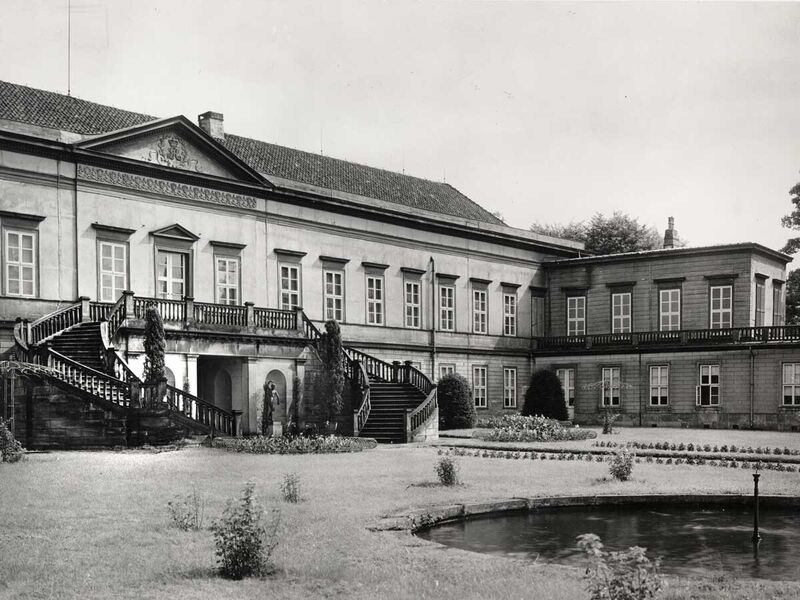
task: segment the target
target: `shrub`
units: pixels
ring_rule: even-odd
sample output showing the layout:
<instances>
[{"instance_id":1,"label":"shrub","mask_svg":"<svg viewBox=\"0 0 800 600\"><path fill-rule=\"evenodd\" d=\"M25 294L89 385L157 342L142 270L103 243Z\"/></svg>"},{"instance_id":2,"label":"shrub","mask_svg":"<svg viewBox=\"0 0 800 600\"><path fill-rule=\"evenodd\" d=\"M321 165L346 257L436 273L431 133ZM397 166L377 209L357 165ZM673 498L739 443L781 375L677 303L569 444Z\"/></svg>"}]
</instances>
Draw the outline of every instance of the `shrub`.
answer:
<instances>
[{"instance_id":1,"label":"shrub","mask_svg":"<svg viewBox=\"0 0 800 600\"><path fill-rule=\"evenodd\" d=\"M632 471L635 455L626 448L622 448L610 457L610 472L613 477L620 481L625 481L629 479Z\"/></svg>"},{"instance_id":2,"label":"shrub","mask_svg":"<svg viewBox=\"0 0 800 600\"><path fill-rule=\"evenodd\" d=\"M444 376L439 380L437 389L440 429L457 429L474 427L476 422L476 412L469 383L463 376L455 373Z\"/></svg>"},{"instance_id":3,"label":"shrub","mask_svg":"<svg viewBox=\"0 0 800 600\"><path fill-rule=\"evenodd\" d=\"M480 423L481 426L485 426L491 429L488 433L481 434L481 438L488 441L517 442L530 442L576 440L583 440L596 437L596 432L578 427L565 427L559 422L539 416L506 415L500 418L490 418Z\"/></svg>"},{"instance_id":4,"label":"shrub","mask_svg":"<svg viewBox=\"0 0 800 600\"><path fill-rule=\"evenodd\" d=\"M614 430L613 425L617 419L619 419L620 415L616 413L611 412L608 408L603 411L602 426L602 434L612 434Z\"/></svg>"},{"instance_id":5,"label":"shrub","mask_svg":"<svg viewBox=\"0 0 800 600\"><path fill-rule=\"evenodd\" d=\"M334 320L330 320L325 323L325 331L320 337L318 344L318 350L323 367L321 375L318 379L319 384L316 389L317 398L325 407L328 421L332 421L341 413L344 404L343 393L345 378L345 370L342 359L343 355L340 325Z\"/></svg>"},{"instance_id":6,"label":"shrub","mask_svg":"<svg viewBox=\"0 0 800 600\"><path fill-rule=\"evenodd\" d=\"M195 488L192 493L184 496L176 496L172 501L168 502L167 507L173 522L178 528L185 531L192 530L200 530L203 526L205 502Z\"/></svg>"},{"instance_id":7,"label":"shrub","mask_svg":"<svg viewBox=\"0 0 800 600\"><path fill-rule=\"evenodd\" d=\"M162 318L153 302L147 306L145 311L144 338L145 364L144 362L144 381L147 383L157 383L165 378L165 364L164 360L166 344Z\"/></svg>"},{"instance_id":8,"label":"shrub","mask_svg":"<svg viewBox=\"0 0 800 600\"><path fill-rule=\"evenodd\" d=\"M300 490L300 477L295 473L289 473L284 475L283 481L280 485L280 488L284 501L290 503L297 503L301 501Z\"/></svg>"},{"instance_id":9,"label":"shrub","mask_svg":"<svg viewBox=\"0 0 800 600\"><path fill-rule=\"evenodd\" d=\"M254 483L248 482L245 486L241 497L238 502L229 500L221 519L212 526L220 571L223 576L233 579L267 574L270 558L278 542L278 531L280 520L280 511L274 511L271 521L267 524L263 508L254 499Z\"/></svg>"},{"instance_id":10,"label":"shrub","mask_svg":"<svg viewBox=\"0 0 800 600\"><path fill-rule=\"evenodd\" d=\"M562 383L553 369L540 369L533 372L525 397L522 412L522 416L539 415L548 418L564 421L569 419Z\"/></svg>"},{"instance_id":11,"label":"shrub","mask_svg":"<svg viewBox=\"0 0 800 600\"><path fill-rule=\"evenodd\" d=\"M213 447L238 452L260 454L313 454L359 452L366 448L374 447L375 442L366 438L359 438L332 436L304 437L265 437L261 436L244 438L215 438L212 443Z\"/></svg>"},{"instance_id":12,"label":"shrub","mask_svg":"<svg viewBox=\"0 0 800 600\"><path fill-rule=\"evenodd\" d=\"M584 534L578 537L578 547L588 556L589 564L584 576L588 579L587 587L591 600L645 600L654 598L663 586L663 581L658 571L660 559L653 561L647 558L645 548L634 546L623 552L605 552L599 537L593 534Z\"/></svg>"},{"instance_id":13,"label":"shrub","mask_svg":"<svg viewBox=\"0 0 800 600\"><path fill-rule=\"evenodd\" d=\"M459 470L457 461L449 456L444 456L438 460L434 468L438 478L441 484L447 486L453 486L459 484L458 470Z\"/></svg>"},{"instance_id":14,"label":"shrub","mask_svg":"<svg viewBox=\"0 0 800 600\"><path fill-rule=\"evenodd\" d=\"M13 463L21 460L24 450L21 444L15 437L5 421L0 417L0 462L6 462Z\"/></svg>"}]
</instances>

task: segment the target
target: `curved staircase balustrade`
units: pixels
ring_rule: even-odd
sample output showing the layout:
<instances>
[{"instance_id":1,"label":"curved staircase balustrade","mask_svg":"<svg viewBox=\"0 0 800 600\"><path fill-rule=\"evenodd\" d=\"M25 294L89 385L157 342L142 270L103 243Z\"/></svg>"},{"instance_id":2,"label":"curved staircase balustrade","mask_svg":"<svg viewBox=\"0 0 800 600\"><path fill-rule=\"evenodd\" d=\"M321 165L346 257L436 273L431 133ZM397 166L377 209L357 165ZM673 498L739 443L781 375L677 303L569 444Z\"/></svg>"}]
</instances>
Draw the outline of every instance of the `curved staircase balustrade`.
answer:
<instances>
[{"instance_id":1,"label":"curved staircase balustrade","mask_svg":"<svg viewBox=\"0 0 800 600\"><path fill-rule=\"evenodd\" d=\"M435 385L424 401L415 409L407 413L406 418L406 440L409 442L413 441L414 437L425 427L427 423L435 414L438 407L438 397Z\"/></svg>"},{"instance_id":2,"label":"curved staircase balustrade","mask_svg":"<svg viewBox=\"0 0 800 600\"><path fill-rule=\"evenodd\" d=\"M111 376L83 365L63 355L52 349L47 350L47 366L54 370L54 375L57 379L93 396L122 407L128 407L130 400L130 385Z\"/></svg>"},{"instance_id":3,"label":"curved staircase balustrade","mask_svg":"<svg viewBox=\"0 0 800 600\"><path fill-rule=\"evenodd\" d=\"M83 302L78 302L48 314L35 321L29 325L28 345L36 345L53 337L66 329L82 322L83 318L83 312L82 310Z\"/></svg>"},{"instance_id":4,"label":"curved staircase balustrade","mask_svg":"<svg viewBox=\"0 0 800 600\"><path fill-rule=\"evenodd\" d=\"M30 355L27 339L27 330L28 332L27 324L21 320L17 320L14 325L13 330L13 335L15 343L15 349L18 359L23 362L28 362Z\"/></svg>"},{"instance_id":5,"label":"curved staircase balustrade","mask_svg":"<svg viewBox=\"0 0 800 600\"><path fill-rule=\"evenodd\" d=\"M357 368L358 375L355 380L356 384L361 390L361 401L360 405L354 412L354 431L353 435L357 437L367 421L371 410L369 377L363 364L359 361L355 361Z\"/></svg>"}]
</instances>

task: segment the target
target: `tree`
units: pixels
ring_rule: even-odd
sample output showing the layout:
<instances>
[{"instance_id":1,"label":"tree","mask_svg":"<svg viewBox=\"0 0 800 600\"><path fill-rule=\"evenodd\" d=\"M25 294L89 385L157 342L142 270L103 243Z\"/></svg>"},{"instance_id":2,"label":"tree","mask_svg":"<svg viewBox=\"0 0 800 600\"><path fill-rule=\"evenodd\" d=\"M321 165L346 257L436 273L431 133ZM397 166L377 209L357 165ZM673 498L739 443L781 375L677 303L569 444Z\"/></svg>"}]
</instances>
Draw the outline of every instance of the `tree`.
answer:
<instances>
[{"instance_id":1,"label":"tree","mask_svg":"<svg viewBox=\"0 0 800 600\"><path fill-rule=\"evenodd\" d=\"M523 416L539 415L549 418L564 421L569 419L568 412L565 400L563 387L559 378L552 369L539 369L533 373L530 383L525 395L525 399L522 411Z\"/></svg>"},{"instance_id":2,"label":"tree","mask_svg":"<svg viewBox=\"0 0 800 600\"><path fill-rule=\"evenodd\" d=\"M597 255L657 249L662 247L663 239L661 235L654 227L640 224L637 219L616 210L611 217L607 217L600 213L596 213L588 222L582 221L574 221L567 224L546 224L534 223L530 229L535 232L550 236L576 240L584 242L586 251ZM680 241L675 245L684 245Z\"/></svg>"},{"instance_id":3,"label":"tree","mask_svg":"<svg viewBox=\"0 0 800 600\"><path fill-rule=\"evenodd\" d=\"M165 379L165 363L164 358L166 345L163 324L161 317L155 305L151 304L145 309L144 343L145 356L144 371L144 379L145 383L157 383Z\"/></svg>"},{"instance_id":4,"label":"tree","mask_svg":"<svg viewBox=\"0 0 800 600\"><path fill-rule=\"evenodd\" d=\"M464 377L455 373L443 376L439 381L437 387L437 397L439 409L439 420L441 429L462 429L474 427L477 419L476 412L469 383Z\"/></svg>"},{"instance_id":5,"label":"tree","mask_svg":"<svg viewBox=\"0 0 800 600\"><path fill-rule=\"evenodd\" d=\"M800 230L800 183L796 183L789 191L791 198L790 200L794 207L791 213L782 217L781 222L782 226L794 230ZM781 252L793 255L800 250L800 237L797 237L788 239ZM789 304L787 298L787 311Z\"/></svg>"},{"instance_id":6,"label":"tree","mask_svg":"<svg viewBox=\"0 0 800 600\"><path fill-rule=\"evenodd\" d=\"M342 393L344 388L345 374L343 362L343 354L340 325L334 320L330 320L325 323L325 332L320 335L318 350L323 366L323 370L320 380L321 385L319 392L323 394L327 413L328 421L333 421L336 416L340 414L343 408L343 400Z\"/></svg>"},{"instance_id":7,"label":"tree","mask_svg":"<svg viewBox=\"0 0 800 600\"><path fill-rule=\"evenodd\" d=\"M786 300L785 298L786 322L787 325L800 325L800 268L790 272L787 278L786 287Z\"/></svg>"}]
</instances>

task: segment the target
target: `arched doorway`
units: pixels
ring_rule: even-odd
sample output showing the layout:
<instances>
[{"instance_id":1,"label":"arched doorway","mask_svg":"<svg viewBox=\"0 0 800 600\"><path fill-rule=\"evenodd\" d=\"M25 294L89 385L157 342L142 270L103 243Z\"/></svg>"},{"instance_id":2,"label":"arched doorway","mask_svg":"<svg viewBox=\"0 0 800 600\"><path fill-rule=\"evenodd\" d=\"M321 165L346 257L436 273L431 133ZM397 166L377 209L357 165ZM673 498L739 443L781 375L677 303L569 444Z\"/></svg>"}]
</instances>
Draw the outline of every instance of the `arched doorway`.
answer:
<instances>
[{"instance_id":1,"label":"arched doorway","mask_svg":"<svg viewBox=\"0 0 800 600\"><path fill-rule=\"evenodd\" d=\"M220 368L217 372L214 379L214 404L218 407L230 411L232 408L232 382L229 373L224 369Z\"/></svg>"},{"instance_id":2,"label":"arched doorway","mask_svg":"<svg viewBox=\"0 0 800 600\"><path fill-rule=\"evenodd\" d=\"M173 372L170 368L165 366L164 368L164 372L167 380L167 384L174 387L175 385L175 376Z\"/></svg>"}]
</instances>

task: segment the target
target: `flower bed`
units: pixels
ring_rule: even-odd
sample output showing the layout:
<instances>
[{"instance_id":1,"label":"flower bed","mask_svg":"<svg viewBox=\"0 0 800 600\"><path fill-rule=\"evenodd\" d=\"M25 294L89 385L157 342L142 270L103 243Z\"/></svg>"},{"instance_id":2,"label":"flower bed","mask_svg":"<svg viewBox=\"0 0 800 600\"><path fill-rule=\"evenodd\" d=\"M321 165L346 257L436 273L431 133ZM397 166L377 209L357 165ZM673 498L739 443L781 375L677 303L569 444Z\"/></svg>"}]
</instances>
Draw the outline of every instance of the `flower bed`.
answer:
<instances>
[{"instance_id":1,"label":"flower bed","mask_svg":"<svg viewBox=\"0 0 800 600\"><path fill-rule=\"evenodd\" d=\"M212 444L213 447L238 452L261 454L316 454L357 452L373 448L377 445L375 441L369 438L355 438L330 435L332 436L301 437L267 437L215 438Z\"/></svg>"},{"instance_id":2,"label":"flower bed","mask_svg":"<svg viewBox=\"0 0 800 600\"><path fill-rule=\"evenodd\" d=\"M558 421L535 416L507 415L502 417L483 420L478 426L490 429L488 433L479 433L478 437L487 441L514 442L539 442L584 440L596 437L596 432L576 427L566 427Z\"/></svg>"},{"instance_id":3,"label":"flower bed","mask_svg":"<svg viewBox=\"0 0 800 600\"><path fill-rule=\"evenodd\" d=\"M660 450L676 452L698 452L731 453L785 456L800 456L800 450L795 449L774 447L760 447L728 445L724 444L720 446L707 444L658 442L650 443L632 441L621 443L610 441L596 441L591 446L611 448L624 447L646 450Z\"/></svg>"},{"instance_id":4,"label":"flower bed","mask_svg":"<svg viewBox=\"0 0 800 600\"><path fill-rule=\"evenodd\" d=\"M545 460L603 462L608 460L609 455L588 453L575 451L542 452L506 451L502 450L472 449L453 447L446 450L439 449L439 454L470 457L493 458L520 460ZM634 462L669 465L712 466L716 467L767 470L772 470L782 472L800 472L800 467L777 462L750 460L722 460L690 457L667 458L648 456L642 457L637 455Z\"/></svg>"}]
</instances>

